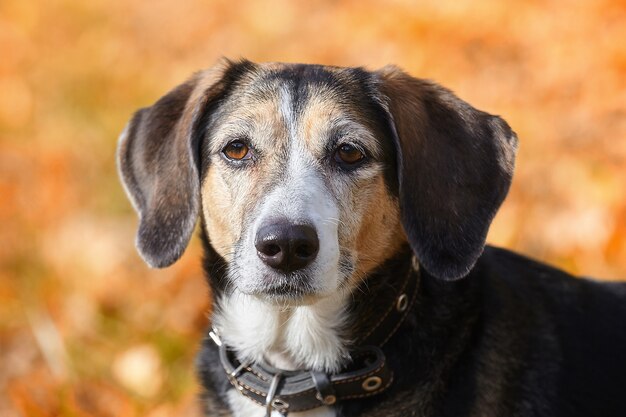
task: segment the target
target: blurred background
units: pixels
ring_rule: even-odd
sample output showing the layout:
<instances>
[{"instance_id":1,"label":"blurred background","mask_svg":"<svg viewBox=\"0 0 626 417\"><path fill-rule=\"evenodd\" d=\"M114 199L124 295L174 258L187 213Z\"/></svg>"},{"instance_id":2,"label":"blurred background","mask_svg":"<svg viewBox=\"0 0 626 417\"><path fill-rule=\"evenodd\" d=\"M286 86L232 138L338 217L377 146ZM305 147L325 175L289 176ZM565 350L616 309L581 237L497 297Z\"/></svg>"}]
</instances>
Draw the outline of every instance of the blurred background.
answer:
<instances>
[{"instance_id":1,"label":"blurred background","mask_svg":"<svg viewBox=\"0 0 626 417\"><path fill-rule=\"evenodd\" d=\"M517 132L521 143L512 189L491 230L488 241L557 265L571 272L613 280L626 279L626 4L618 0L491 1L325 0L293 1L151 1L59 0L37 1L3 0L0 4L0 416L198 416L194 358L206 324L210 298L201 273L199 244L195 241L177 265L165 270L148 270L133 249L136 218L118 181L114 159L117 137L134 109L149 105L196 70L212 65L220 56L255 60L301 62L378 68L388 63L398 64L413 74L437 80L480 109L504 116Z\"/></svg>"}]
</instances>

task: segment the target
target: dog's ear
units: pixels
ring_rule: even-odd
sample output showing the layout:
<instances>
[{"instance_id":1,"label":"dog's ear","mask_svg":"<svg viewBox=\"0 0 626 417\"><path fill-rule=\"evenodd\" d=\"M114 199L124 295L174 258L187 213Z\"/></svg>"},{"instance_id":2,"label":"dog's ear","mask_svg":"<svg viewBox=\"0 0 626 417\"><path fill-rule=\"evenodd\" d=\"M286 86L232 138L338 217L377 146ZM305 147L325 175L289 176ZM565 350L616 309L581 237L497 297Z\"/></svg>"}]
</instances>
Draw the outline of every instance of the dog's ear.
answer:
<instances>
[{"instance_id":1,"label":"dog's ear","mask_svg":"<svg viewBox=\"0 0 626 417\"><path fill-rule=\"evenodd\" d=\"M399 196L402 220L410 245L427 271L440 279L453 280L466 276L482 253L490 223L508 191L511 182L518 139L505 120L478 110L457 97L450 91L432 82L414 78L395 67L385 67L377 73L381 101L389 123L397 153Z\"/></svg>"},{"instance_id":2,"label":"dog's ear","mask_svg":"<svg viewBox=\"0 0 626 417\"><path fill-rule=\"evenodd\" d=\"M136 112L120 136L117 154L118 170L128 195L140 218L136 241L137 249L144 260L152 267L164 267L173 263L181 256L188 244L196 222L200 206L199 148L203 133L202 128L211 104L223 95L228 85L233 82L234 74L250 63L246 61L235 64L223 59L213 68L197 73L189 80L171 91L150 107L141 109Z\"/></svg>"}]
</instances>

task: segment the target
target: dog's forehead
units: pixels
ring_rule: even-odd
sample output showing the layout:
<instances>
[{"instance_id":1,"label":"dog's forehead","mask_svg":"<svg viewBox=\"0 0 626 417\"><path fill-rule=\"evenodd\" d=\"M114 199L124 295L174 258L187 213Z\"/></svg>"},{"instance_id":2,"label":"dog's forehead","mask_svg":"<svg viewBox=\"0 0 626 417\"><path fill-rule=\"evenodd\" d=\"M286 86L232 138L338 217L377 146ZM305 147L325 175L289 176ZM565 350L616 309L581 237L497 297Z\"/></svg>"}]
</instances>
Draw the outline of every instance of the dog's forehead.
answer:
<instances>
[{"instance_id":1,"label":"dog's forehead","mask_svg":"<svg viewBox=\"0 0 626 417\"><path fill-rule=\"evenodd\" d=\"M297 136L303 139L311 146L321 151L330 138L349 135L362 137L365 147L369 145L375 154L380 147L375 140L378 125L374 121L374 102L370 94L371 74L359 68L346 68L299 64L271 64L257 64L245 72L234 86L223 104L219 113L222 126L228 126L223 131L241 131L242 137L251 132L272 140Z\"/></svg>"},{"instance_id":2,"label":"dog's forehead","mask_svg":"<svg viewBox=\"0 0 626 417\"><path fill-rule=\"evenodd\" d=\"M335 99L339 102L346 104L351 100L363 95L364 88L368 84L370 76L366 71L356 68L345 68L305 64L281 64L272 63L268 64L259 64L249 75L244 86L249 93L260 98L271 98L281 91L287 91L298 105L307 101L311 95L316 96L320 95Z\"/></svg>"}]
</instances>

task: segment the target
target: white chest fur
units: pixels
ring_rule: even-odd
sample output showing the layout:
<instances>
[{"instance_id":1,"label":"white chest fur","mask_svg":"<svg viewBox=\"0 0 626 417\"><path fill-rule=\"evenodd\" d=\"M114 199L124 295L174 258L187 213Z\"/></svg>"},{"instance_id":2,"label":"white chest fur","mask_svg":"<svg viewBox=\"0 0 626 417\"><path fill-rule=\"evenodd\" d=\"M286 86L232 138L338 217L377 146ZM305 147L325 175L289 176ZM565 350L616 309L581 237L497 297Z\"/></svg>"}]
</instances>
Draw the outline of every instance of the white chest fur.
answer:
<instances>
[{"instance_id":1,"label":"white chest fur","mask_svg":"<svg viewBox=\"0 0 626 417\"><path fill-rule=\"evenodd\" d=\"M213 319L214 326L219 330L222 340L236 352L240 359L269 362L273 366L285 369L316 369L334 372L339 370L343 360L347 355L346 344L342 337L342 330L346 321L346 295L340 294L326 298L314 304L303 306L281 308L263 302L251 296L236 292L219 300ZM235 417L261 417L265 411L263 407L233 390L229 394L228 401ZM321 407L300 413L290 412L289 417L327 417L336 416L332 407ZM276 411L272 416L279 415Z\"/></svg>"}]
</instances>

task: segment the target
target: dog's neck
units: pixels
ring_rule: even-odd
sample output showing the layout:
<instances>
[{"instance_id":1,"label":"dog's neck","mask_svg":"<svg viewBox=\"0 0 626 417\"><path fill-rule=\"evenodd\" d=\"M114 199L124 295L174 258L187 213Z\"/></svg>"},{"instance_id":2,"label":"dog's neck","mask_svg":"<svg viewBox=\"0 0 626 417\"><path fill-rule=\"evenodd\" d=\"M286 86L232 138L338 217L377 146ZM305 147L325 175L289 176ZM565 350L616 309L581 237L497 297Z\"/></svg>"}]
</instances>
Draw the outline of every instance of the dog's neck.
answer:
<instances>
[{"instance_id":1,"label":"dog's neck","mask_svg":"<svg viewBox=\"0 0 626 417\"><path fill-rule=\"evenodd\" d=\"M209 245L205 245L205 268L214 291L213 326L219 330L221 338L234 350L240 360L267 363L278 368L290 370L301 369L318 370L331 373L339 371L349 359L349 349L365 334L380 315L393 301L399 286L405 278L406 265L410 260L410 251L405 250L366 278L359 287L350 292L341 292L308 305L281 308L235 290L225 290L225 277L218 274L225 270L222 259L218 257Z\"/></svg>"},{"instance_id":2,"label":"dog's neck","mask_svg":"<svg viewBox=\"0 0 626 417\"><path fill-rule=\"evenodd\" d=\"M268 304L253 297L235 291L231 293L222 295L216 304L212 324L218 329L222 338L237 354L241 360L250 360L256 362L266 362L281 369L317 369L333 372L338 371L347 357L347 341L344 336L347 318L347 297L339 295L323 299L311 305L283 308Z\"/></svg>"}]
</instances>

